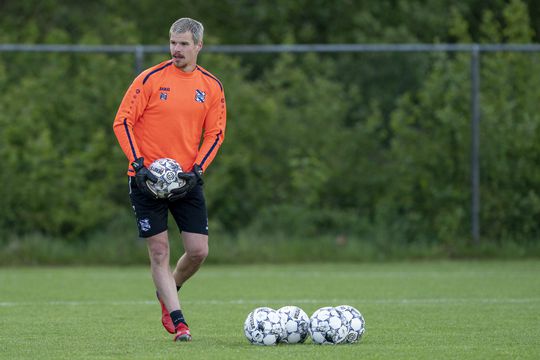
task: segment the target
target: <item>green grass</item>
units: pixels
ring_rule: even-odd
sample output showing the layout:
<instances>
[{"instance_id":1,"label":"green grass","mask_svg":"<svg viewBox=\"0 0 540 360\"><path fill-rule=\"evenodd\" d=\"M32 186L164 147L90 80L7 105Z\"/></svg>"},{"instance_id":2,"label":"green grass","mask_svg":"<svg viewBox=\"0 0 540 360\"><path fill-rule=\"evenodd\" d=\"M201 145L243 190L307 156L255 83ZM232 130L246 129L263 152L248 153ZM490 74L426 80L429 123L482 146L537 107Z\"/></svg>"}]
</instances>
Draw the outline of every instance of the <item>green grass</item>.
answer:
<instances>
[{"instance_id":1,"label":"green grass","mask_svg":"<svg viewBox=\"0 0 540 360\"><path fill-rule=\"evenodd\" d=\"M195 339L190 343L173 343L160 324L160 310L156 301L148 268L65 267L0 268L0 358L9 359L326 359L540 359L540 261L420 262L414 263L229 266L206 265L182 290L183 307ZM352 345L324 346L314 345L309 339L306 344L265 347L250 345L243 336L242 327L246 315L257 306L299 305L310 315L319 307L345 303L357 307L366 319L366 334L360 343Z\"/></svg>"}]
</instances>

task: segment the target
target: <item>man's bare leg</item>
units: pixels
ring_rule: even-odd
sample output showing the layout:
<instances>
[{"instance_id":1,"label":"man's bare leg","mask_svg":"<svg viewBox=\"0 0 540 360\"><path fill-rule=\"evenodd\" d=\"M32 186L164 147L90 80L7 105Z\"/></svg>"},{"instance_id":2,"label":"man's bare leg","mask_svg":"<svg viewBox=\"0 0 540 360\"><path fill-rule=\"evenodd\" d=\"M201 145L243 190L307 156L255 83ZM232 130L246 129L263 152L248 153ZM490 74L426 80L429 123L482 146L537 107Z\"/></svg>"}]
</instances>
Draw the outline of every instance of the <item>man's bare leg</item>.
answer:
<instances>
[{"instance_id":1,"label":"man's bare leg","mask_svg":"<svg viewBox=\"0 0 540 360\"><path fill-rule=\"evenodd\" d=\"M182 236L184 247L184 253L177 262L173 275L176 286L181 286L198 271L200 267L208 255L208 235L187 232L183 232Z\"/></svg>"},{"instance_id":2,"label":"man's bare leg","mask_svg":"<svg viewBox=\"0 0 540 360\"><path fill-rule=\"evenodd\" d=\"M151 265L151 270L153 281L161 299L165 305L169 312L180 309L180 305L176 291L175 282L170 269L169 258L170 260L168 236L167 231L164 231L147 239L147 244Z\"/></svg>"}]
</instances>

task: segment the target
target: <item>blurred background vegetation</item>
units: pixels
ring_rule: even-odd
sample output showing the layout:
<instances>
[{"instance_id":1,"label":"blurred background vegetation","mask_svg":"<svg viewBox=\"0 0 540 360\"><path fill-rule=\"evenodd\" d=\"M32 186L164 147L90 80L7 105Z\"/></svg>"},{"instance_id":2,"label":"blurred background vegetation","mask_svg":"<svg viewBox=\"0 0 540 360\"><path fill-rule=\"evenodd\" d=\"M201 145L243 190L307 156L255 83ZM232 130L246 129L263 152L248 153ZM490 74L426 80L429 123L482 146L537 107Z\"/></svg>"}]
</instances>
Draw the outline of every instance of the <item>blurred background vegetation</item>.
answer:
<instances>
[{"instance_id":1,"label":"blurred background vegetation","mask_svg":"<svg viewBox=\"0 0 540 360\"><path fill-rule=\"evenodd\" d=\"M205 177L211 236L211 262L346 260L451 257L519 257L540 255L540 114L540 53L490 53L481 55L481 244L471 245L470 126L470 55L452 53L301 53L232 54L203 53L198 61L224 83L228 106L228 126L224 144ZM0 162L2 177L0 189L0 264L57 263L135 263L147 261L143 242L139 242L127 193L126 160L112 132L112 121L124 93L135 76L132 54L17 53L0 54ZM205 23L205 45L254 44L419 43L537 43L540 32L540 3L532 0L431 0L329 1L319 0L127 1L99 0L80 3L58 0L26 1L0 1L0 43L48 44L167 44L170 24L180 17L192 17ZM145 57L145 68L168 58L167 52Z\"/></svg>"}]
</instances>

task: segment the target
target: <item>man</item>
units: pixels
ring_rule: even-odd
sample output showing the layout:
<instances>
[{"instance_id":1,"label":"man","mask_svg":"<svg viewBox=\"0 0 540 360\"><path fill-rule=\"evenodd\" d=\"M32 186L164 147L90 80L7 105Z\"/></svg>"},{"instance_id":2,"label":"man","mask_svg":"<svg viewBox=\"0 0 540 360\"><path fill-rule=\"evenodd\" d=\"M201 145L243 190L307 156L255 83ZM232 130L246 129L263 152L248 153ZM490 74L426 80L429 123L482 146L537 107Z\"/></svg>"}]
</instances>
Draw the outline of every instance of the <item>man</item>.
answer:
<instances>
[{"instance_id":1,"label":"man","mask_svg":"<svg viewBox=\"0 0 540 360\"><path fill-rule=\"evenodd\" d=\"M203 24L190 18L181 18L172 24L169 32L171 60L165 61L142 72L133 82L125 94L114 121L113 128L120 145L128 159L129 193L139 229L139 235L147 240L152 276L157 296L162 308L162 324L174 337L174 341L190 341L192 337L181 309L177 291L199 268L208 255L208 222L204 195L202 175L213 160L224 139L226 120L226 107L223 87L219 80L197 64L197 57L203 45ZM178 176L187 182L182 188L174 190L167 199L157 199L147 186L147 180L155 182L156 178L147 168L154 160L165 157L175 159L185 171ZM172 272L169 263L169 244L167 228L167 217L170 210L181 233L184 251Z\"/></svg>"}]
</instances>

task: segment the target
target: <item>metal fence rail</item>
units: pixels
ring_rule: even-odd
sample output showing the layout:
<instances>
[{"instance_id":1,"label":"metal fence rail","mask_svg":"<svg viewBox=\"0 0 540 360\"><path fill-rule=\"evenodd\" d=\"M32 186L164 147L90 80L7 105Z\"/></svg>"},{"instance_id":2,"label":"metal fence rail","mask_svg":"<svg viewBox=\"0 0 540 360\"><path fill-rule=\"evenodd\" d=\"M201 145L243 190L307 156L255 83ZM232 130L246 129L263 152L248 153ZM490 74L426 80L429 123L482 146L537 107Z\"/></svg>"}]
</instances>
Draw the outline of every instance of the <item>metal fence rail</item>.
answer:
<instances>
[{"instance_id":1,"label":"metal fence rail","mask_svg":"<svg viewBox=\"0 0 540 360\"><path fill-rule=\"evenodd\" d=\"M474 244L480 244L480 226L479 222L480 206L480 179L479 162L480 156L479 149L480 139L479 135L481 114L480 101L480 53L485 52L540 52L540 44L293 44L287 45L208 45L203 48L203 52L232 54L251 53L303 53L310 52L327 53L350 52L355 53L396 52L463 52L471 54L471 152L470 156L471 176L471 234ZM62 44L0 44L0 52L54 52L77 53L133 53L135 60L135 69L136 75L143 70L144 56L148 53L169 53L169 47L165 45L97 45Z\"/></svg>"},{"instance_id":2,"label":"metal fence rail","mask_svg":"<svg viewBox=\"0 0 540 360\"><path fill-rule=\"evenodd\" d=\"M289 44L280 45L207 45L203 47L203 52L236 54L247 53L299 53L312 52L327 53L350 52L372 53L377 52L466 52L470 53L477 52L540 52L540 44ZM135 60L135 70L138 75L143 69L144 55L152 53L169 53L168 45L92 45L70 44L0 44L0 52L58 52L81 53L133 53Z\"/></svg>"},{"instance_id":3,"label":"metal fence rail","mask_svg":"<svg viewBox=\"0 0 540 360\"><path fill-rule=\"evenodd\" d=\"M252 53L285 52L432 52L436 51L451 52L470 52L477 48L480 52L540 52L540 44L289 44L279 45L205 45L202 51L225 53ZM40 52L109 52L113 53L124 52L135 52L139 49L147 53L168 52L168 45L92 45L70 44L0 44L0 52L9 51Z\"/></svg>"}]
</instances>

